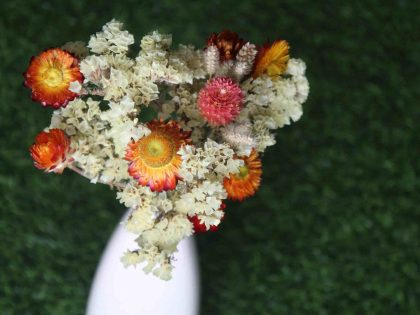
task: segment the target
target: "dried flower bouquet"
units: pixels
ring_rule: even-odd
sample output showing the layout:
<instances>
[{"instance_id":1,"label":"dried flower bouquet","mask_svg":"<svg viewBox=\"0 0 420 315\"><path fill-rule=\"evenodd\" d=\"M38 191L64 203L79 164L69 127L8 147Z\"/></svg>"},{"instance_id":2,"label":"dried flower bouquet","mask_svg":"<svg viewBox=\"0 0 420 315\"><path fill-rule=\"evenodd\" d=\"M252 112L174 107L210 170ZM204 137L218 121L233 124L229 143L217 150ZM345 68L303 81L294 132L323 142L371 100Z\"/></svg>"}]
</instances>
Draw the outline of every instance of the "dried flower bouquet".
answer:
<instances>
[{"instance_id":1,"label":"dried flower bouquet","mask_svg":"<svg viewBox=\"0 0 420 315\"><path fill-rule=\"evenodd\" d=\"M25 85L31 90L33 100L54 109L50 125L37 135L30 151L36 167L47 172L61 173L66 168L85 176L93 183L107 184L117 191L117 199L132 211L124 224L127 230L137 235L138 248L129 250L121 258L126 266L144 263L144 272L150 272L165 280L170 279L173 267L171 263L180 240L195 233L216 230L224 216L226 199L241 201L253 195L260 185L262 170L261 155L267 147L275 144L275 130L298 120L302 114L302 105L307 99L309 87L305 74L306 65L302 60L289 58L289 44L283 39L259 47L244 40L235 33L227 30L209 37L204 49L196 49L190 45L181 45L175 49L171 47L172 37L155 31L141 38L139 54L133 55L128 47L134 43L134 38L119 21L112 20L90 39L87 46L81 42L70 42L59 48L48 49L32 59L25 74Z\"/></svg>"}]
</instances>

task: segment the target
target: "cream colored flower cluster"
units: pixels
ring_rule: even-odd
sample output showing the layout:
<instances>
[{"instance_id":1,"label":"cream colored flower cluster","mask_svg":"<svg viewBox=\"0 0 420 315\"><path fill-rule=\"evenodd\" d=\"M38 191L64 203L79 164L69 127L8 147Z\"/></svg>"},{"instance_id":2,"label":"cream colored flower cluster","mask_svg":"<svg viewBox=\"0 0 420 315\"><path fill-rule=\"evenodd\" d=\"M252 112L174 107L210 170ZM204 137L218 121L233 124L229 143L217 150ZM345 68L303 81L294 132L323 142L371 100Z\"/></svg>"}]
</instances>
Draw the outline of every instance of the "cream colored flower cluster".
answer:
<instances>
[{"instance_id":1,"label":"cream colored flower cluster","mask_svg":"<svg viewBox=\"0 0 420 315\"><path fill-rule=\"evenodd\" d=\"M309 84L305 75L306 65L301 59L290 59L287 65L286 73L290 77L274 80L267 76L262 76L255 79L250 78L244 82L242 86L246 93L246 105L237 120L237 124L243 124L252 121L251 134L254 135L255 146L259 152L263 152L267 147L275 144L274 134L271 131L285 126L300 119L303 113L302 109L302 105L307 99L309 92ZM225 131L227 142L235 131Z\"/></svg>"},{"instance_id":2,"label":"cream colored flower cluster","mask_svg":"<svg viewBox=\"0 0 420 315\"><path fill-rule=\"evenodd\" d=\"M302 114L302 105L308 96L309 86L305 74L305 63L298 59L289 59L284 75L274 79L267 75L254 78L250 75L257 50L255 46L249 43L244 44L235 61L218 62L221 57L218 47L214 45L205 50L183 45L173 49L172 36L153 32L141 38L139 54L135 55L130 47L135 42L133 35L123 29L123 23L113 20L104 26L102 30L91 37L87 46L80 42L69 43L62 47L79 58L83 82L72 82L69 89L80 96L54 112L49 129L62 129L71 138L72 162L70 168L89 178L94 183L98 182L107 184L117 189L117 199L131 211L124 224L127 230L136 235L137 248L130 248L121 259L126 266L142 264L144 272L150 272L163 279L170 279L173 259L180 241L194 233L194 226L190 218L195 217L208 229L218 225L223 217L222 202L228 197L223 180L239 172L245 162L236 156L250 156L252 149L262 153L266 147L275 144L275 130L298 120ZM151 113L161 120L175 120L183 131L190 132L191 141L182 146L176 154L181 158L175 190L153 191L150 187L139 184L138 178L131 176L128 171L129 163L125 157L128 144L148 136L152 132L144 122ZM219 75L230 76L241 89L244 97L241 111L234 121L223 126L215 126L208 123L197 105L200 91L209 79Z\"/></svg>"}]
</instances>

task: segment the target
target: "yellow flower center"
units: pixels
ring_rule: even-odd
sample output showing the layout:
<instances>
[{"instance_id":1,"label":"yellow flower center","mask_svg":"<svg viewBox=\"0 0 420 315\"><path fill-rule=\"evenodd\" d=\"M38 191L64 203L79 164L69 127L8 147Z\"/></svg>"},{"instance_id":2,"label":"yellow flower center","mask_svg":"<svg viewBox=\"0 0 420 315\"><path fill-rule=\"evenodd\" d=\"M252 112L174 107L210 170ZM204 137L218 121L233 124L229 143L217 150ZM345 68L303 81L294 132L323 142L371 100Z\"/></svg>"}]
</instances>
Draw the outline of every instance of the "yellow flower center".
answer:
<instances>
[{"instance_id":1,"label":"yellow flower center","mask_svg":"<svg viewBox=\"0 0 420 315\"><path fill-rule=\"evenodd\" d=\"M157 157L161 157L164 153L165 148L163 147L162 146L162 142L154 139L149 142L147 146L147 150L150 155L150 156Z\"/></svg>"},{"instance_id":2,"label":"yellow flower center","mask_svg":"<svg viewBox=\"0 0 420 315\"><path fill-rule=\"evenodd\" d=\"M166 165L171 162L174 155L175 147L173 141L164 134L157 133L153 133L148 136L140 140L138 148L138 155L144 162L147 165L154 168L158 168Z\"/></svg>"},{"instance_id":3,"label":"yellow flower center","mask_svg":"<svg viewBox=\"0 0 420 315\"><path fill-rule=\"evenodd\" d=\"M62 70L54 67L50 67L44 72L42 76L45 83L47 85L51 87L56 87L60 85L63 81L63 74Z\"/></svg>"},{"instance_id":4,"label":"yellow flower center","mask_svg":"<svg viewBox=\"0 0 420 315\"><path fill-rule=\"evenodd\" d=\"M244 179L249 173L249 170L247 166L246 165L239 167L239 173L237 175L240 179Z\"/></svg>"}]
</instances>

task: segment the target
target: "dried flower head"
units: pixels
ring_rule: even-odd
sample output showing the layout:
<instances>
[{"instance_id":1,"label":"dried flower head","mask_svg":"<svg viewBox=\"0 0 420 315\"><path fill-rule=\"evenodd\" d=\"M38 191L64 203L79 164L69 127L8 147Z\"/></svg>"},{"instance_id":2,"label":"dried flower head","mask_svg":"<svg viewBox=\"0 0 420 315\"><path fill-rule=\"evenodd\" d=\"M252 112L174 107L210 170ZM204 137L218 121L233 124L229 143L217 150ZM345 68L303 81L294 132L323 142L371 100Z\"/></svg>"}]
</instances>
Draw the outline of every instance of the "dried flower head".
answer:
<instances>
[{"instance_id":1,"label":"dried flower head","mask_svg":"<svg viewBox=\"0 0 420 315\"><path fill-rule=\"evenodd\" d=\"M25 85L32 90L32 100L40 102L44 106L50 106L54 108L64 107L67 103L79 95L69 90L70 83L76 81L83 82L83 76L79 70L78 59L69 53L59 48L55 48L44 51L38 56L31 59L28 69L24 74L25 80Z\"/></svg>"},{"instance_id":2,"label":"dried flower head","mask_svg":"<svg viewBox=\"0 0 420 315\"><path fill-rule=\"evenodd\" d=\"M278 76L282 74L286 69L287 63L289 59L289 46L286 40L275 40L271 45L267 44L260 48L256 58L252 75L255 78L264 74L266 74L273 78Z\"/></svg>"},{"instance_id":3,"label":"dried flower head","mask_svg":"<svg viewBox=\"0 0 420 315\"><path fill-rule=\"evenodd\" d=\"M252 133L252 125L248 120L243 122L230 124L225 127L221 128L221 134L224 140L231 146L236 149L238 155L246 155L248 156L251 152L252 148L256 147L256 141Z\"/></svg>"},{"instance_id":4,"label":"dried flower head","mask_svg":"<svg viewBox=\"0 0 420 315\"><path fill-rule=\"evenodd\" d=\"M181 157L177 152L184 144L188 144L192 141L188 138L191 132L183 132L177 122L171 121L164 123L163 120L154 120L146 125L152 133L136 141L132 141L128 146L125 159L130 162L128 171L131 176L138 180L138 183L143 186L149 186L152 191L174 190L176 186L177 180L181 178L177 173L182 162Z\"/></svg>"},{"instance_id":5,"label":"dried flower head","mask_svg":"<svg viewBox=\"0 0 420 315\"><path fill-rule=\"evenodd\" d=\"M70 138L60 129L52 129L48 131L43 131L38 134L35 139L35 143L30 148L30 153L36 167L45 171L46 172L62 173L63 170L71 160L68 156L71 151L70 146Z\"/></svg>"},{"instance_id":6,"label":"dried flower head","mask_svg":"<svg viewBox=\"0 0 420 315\"><path fill-rule=\"evenodd\" d=\"M213 75L217 70L220 65L220 54L218 49L216 46L212 45L212 46L207 47L204 52L204 65L207 72L211 75Z\"/></svg>"},{"instance_id":7,"label":"dried flower head","mask_svg":"<svg viewBox=\"0 0 420 315\"><path fill-rule=\"evenodd\" d=\"M243 101L243 94L239 86L231 79L227 77L217 77L208 81L204 87L201 90L198 97L198 104L200 111L206 120L212 125L225 125L234 120L241 110Z\"/></svg>"},{"instance_id":8,"label":"dried flower head","mask_svg":"<svg viewBox=\"0 0 420 315\"><path fill-rule=\"evenodd\" d=\"M237 33L227 30L225 30L218 34L213 32L207 40L207 46L211 46L213 45L217 47L220 53L221 62L223 61L235 59L239 51L246 42L241 38L239 37Z\"/></svg>"},{"instance_id":9,"label":"dried flower head","mask_svg":"<svg viewBox=\"0 0 420 315\"><path fill-rule=\"evenodd\" d=\"M248 158L247 156L238 157L244 161L244 165L240 167L239 172L235 174L230 174L230 177L226 177L224 180L224 186L228 194L228 198L232 200L236 200L240 201L251 196L255 194L258 189L260 185L262 172L262 165L257 153L256 150L253 150Z\"/></svg>"},{"instance_id":10,"label":"dried flower head","mask_svg":"<svg viewBox=\"0 0 420 315\"><path fill-rule=\"evenodd\" d=\"M233 72L238 81L239 81L244 77L248 75L252 70L254 62L254 60L256 56L258 51L257 52L256 46L248 42L248 43L244 44L240 50L239 51L236 58L236 62L233 68Z\"/></svg>"}]
</instances>

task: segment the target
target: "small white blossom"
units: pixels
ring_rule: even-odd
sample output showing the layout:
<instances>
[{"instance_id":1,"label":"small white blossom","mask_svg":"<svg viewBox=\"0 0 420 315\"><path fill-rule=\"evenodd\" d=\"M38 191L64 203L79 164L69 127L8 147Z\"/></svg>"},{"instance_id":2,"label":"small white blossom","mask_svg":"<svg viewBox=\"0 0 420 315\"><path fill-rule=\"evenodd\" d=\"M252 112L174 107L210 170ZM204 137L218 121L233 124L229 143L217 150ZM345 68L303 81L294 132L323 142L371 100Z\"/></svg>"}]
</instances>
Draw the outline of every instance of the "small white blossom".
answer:
<instances>
[{"instance_id":1,"label":"small white blossom","mask_svg":"<svg viewBox=\"0 0 420 315\"><path fill-rule=\"evenodd\" d=\"M291 58L288 62L287 67L285 73L294 76L304 76L305 74L306 69L306 65L301 59L297 59Z\"/></svg>"},{"instance_id":2,"label":"small white blossom","mask_svg":"<svg viewBox=\"0 0 420 315\"><path fill-rule=\"evenodd\" d=\"M126 53L130 45L134 43L134 37L127 31L122 30L123 26L123 23L117 21L113 19L113 20L104 25L101 32L96 33L95 35L91 36L88 46L93 53L102 54L114 53L117 54L122 53Z\"/></svg>"},{"instance_id":3,"label":"small white blossom","mask_svg":"<svg viewBox=\"0 0 420 315\"><path fill-rule=\"evenodd\" d=\"M90 82L94 84L98 84L102 78L109 75L109 65L107 61L106 57L102 56L91 55L82 60L80 64L80 70L84 76L85 80L84 83Z\"/></svg>"},{"instance_id":4,"label":"small white blossom","mask_svg":"<svg viewBox=\"0 0 420 315\"><path fill-rule=\"evenodd\" d=\"M134 252L128 251L122 256L121 261L126 268L129 266L134 266L142 262L142 256L140 256L137 252L133 251Z\"/></svg>"},{"instance_id":5,"label":"small white blossom","mask_svg":"<svg viewBox=\"0 0 420 315\"><path fill-rule=\"evenodd\" d=\"M69 90L74 93L79 94L80 94L82 87L82 86L79 81L72 81L69 86Z\"/></svg>"},{"instance_id":6,"label":"small white blossom","mask_svg":"<svg viewBox=\"0 0 420 315\"><path fill-rule=\"evenodd\" d=\"M157 31L153 31L153 32L147 35L142 38L140 46L143 51L153 51L168 50L172 44L172 35L168 34L161 34Z\"/></svg>"}]
</instances>

